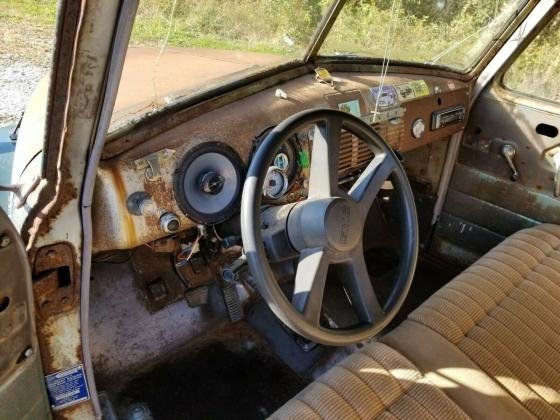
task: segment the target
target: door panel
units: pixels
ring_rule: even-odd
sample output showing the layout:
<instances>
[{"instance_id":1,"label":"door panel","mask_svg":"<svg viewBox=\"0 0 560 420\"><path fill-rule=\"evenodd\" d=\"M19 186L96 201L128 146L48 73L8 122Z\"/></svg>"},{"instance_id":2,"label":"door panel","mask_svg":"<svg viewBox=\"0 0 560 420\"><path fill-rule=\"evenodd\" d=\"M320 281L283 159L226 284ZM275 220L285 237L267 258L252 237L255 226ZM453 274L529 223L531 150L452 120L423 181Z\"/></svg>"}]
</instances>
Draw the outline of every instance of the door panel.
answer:
<instances>
[{"instance_id":1,"label":"door panel","mask_svg":"<svg viewBox=\"0 0 560 420\"><path fill-rule=\"evenodd\" d=\"M31 274L24 245L4 210L0 208L0 418L5 419L34 418L32 419L50 418L50 410L46 394L34 323L33 302L31 288Z\"/></svg>"},{"instance_id":2,"label":"door panel","mask_svg":"<svg viewBox=\"0 0 560 420\"><path fill-rule=\"evenodd\" d=\"M560 200L554 195L556 169L553 156L560 150L560 136L550 136L551 132L560 127L560 107L552 103L538 100L506 90L496 83L482 93L472 109L441 217L435 231L432 251L463 265L469 265L504 238L521 229L543 222L560 223ZM515 153L513 162L519 174L518 180L512 180L512 171L502 151L505 144L513 146Z\"/></svg>"}]
</instances>

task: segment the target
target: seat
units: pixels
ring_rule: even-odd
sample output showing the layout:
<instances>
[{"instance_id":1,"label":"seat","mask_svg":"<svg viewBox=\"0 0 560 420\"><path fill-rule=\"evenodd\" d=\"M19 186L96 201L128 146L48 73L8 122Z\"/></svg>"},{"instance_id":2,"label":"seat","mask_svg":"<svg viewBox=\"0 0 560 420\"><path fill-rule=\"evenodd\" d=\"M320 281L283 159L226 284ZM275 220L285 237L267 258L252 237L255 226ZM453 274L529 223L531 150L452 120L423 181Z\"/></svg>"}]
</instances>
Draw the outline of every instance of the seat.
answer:
<instances>
[{"instance_id":1,"label":"seat","mask_svg":"<svg viewBox=\"0 0 560 420\"><path fill-rule=\"evenodd\" d=\"M274 419L341 419L366 418L465 419L469 418L459 407L438 388L429 382L412 363L396 351L381 343L374 343L364 347L360 352L353 354L327 372L301 392L283 407L270 417Z\"/></svg>"},{"instance_id":2,"label":"seat","mask_svg":"<svg viewBox=\"0 0 560 420\"><path fill-rule=\"evenodd\" d=\"M369 345L329 371L274 414L272 418L370 418L374 417L409 418L433 417L458 418L462 416L477 418L560 418L560 247L560 226L544 224L514 234L492 250L413 311L405 322L375 343Z\"/></svg>"}]
</instances>

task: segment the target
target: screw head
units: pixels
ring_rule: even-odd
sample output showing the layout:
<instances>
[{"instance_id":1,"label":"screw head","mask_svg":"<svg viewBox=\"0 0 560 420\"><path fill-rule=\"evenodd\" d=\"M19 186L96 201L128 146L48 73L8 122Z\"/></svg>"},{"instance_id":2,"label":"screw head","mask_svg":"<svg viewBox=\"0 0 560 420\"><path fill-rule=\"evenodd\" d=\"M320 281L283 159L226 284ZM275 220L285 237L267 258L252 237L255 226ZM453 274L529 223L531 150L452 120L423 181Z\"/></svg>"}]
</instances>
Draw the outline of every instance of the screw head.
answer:
<instances>
[{"instance_id":1,"label":"screw head","mask_svg":"<svg viewBox=\"0 0 560 420\"><path fill-rule=\"evenodd\" d=\"M9 237L10 236L4 235L0 237L0 248L4 248L10 245L11 241Z\"/></svg>"}]
</instances>

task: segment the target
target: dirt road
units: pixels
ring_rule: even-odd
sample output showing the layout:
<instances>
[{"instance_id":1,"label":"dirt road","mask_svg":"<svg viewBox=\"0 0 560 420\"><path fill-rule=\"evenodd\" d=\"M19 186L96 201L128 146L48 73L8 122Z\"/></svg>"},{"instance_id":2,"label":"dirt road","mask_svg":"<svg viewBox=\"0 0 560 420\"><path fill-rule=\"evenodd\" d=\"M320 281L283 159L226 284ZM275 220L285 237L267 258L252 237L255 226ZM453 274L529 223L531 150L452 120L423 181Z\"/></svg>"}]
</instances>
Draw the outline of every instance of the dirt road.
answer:
<instances>
[{"instance_id":1,"label":"dirt road","mask_svg":"<svg viewBox=\"0 0 560 420\"><path fill-rule=\"evenodd\" d=\"M119 111L141 103L153 101L154 97L160 100L170 94L182 90L203 87L209 82L214 79L241 71L254 66L264 66L281 61L283 57L270 54L198 48L172 48L166 49L159 59L158 64L159 48L133 47L128 49L116 103L115 110Z\"/></svg>"},{"instance_id":2,"label":"dirt road","mask_svg":"<svg viewBox=\"0 0 560 420\"><path fill-rule=\"evenodd\" d=\"M130 47L127 54L115 109L118 112L139 104L145 105L153 102L154 94L159 102L164 102L167 95L178 91L205 86L211 80L256 66L262 66L281 61L283 57L269 54L198 48L167 48L158 60L159 48ZM40 79L48 74L48 67L13 59L0 59L0 93L2 100L0 107L0 127L12 124L19 118L36 85Z\"/></svg>"}]
</instances>

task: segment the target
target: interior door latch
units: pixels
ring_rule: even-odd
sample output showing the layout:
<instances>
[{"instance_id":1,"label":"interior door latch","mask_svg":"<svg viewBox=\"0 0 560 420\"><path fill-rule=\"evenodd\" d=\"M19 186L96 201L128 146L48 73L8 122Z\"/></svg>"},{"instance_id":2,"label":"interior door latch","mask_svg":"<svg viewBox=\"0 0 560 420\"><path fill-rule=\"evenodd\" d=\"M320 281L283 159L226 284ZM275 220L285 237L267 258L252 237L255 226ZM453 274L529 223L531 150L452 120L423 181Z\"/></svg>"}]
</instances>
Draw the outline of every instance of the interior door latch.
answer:
<instances>
[{"instance_id":1,"label":"interior door latch","mask_svg":"<svg viewBox=\"0 0 560 420\"><path fill-rule=\"evenodd\" d=\"M512 144L506 143L501 148L501 154L506 160L512 172L509 178L513 181L517 181L519 178L519 173L514 163L514 158L516 154L516 149Z\"/></svg>"}]
</instances>

